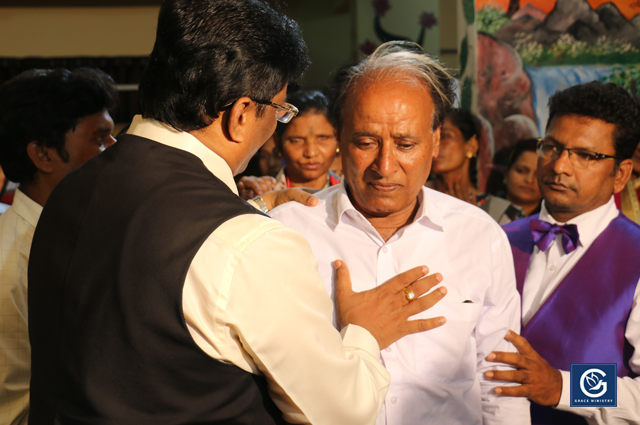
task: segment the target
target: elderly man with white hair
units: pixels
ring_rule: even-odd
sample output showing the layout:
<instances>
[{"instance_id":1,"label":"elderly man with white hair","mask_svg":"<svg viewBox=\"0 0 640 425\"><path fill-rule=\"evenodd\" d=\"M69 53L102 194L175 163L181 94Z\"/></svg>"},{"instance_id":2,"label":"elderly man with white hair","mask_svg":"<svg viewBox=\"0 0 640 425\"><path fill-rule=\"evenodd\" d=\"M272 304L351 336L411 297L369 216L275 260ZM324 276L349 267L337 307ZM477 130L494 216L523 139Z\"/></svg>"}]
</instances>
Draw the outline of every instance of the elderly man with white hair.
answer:
<instances>
[{"instance_id":1,"label":"elderly man with white hair","mask_svg":"<svg viewBox=\"0 0 640 425\"><path fill-rule=\"evenodd\" d=\"M313 208L288 204L272 210L272 216L306 237L319 263L319 271L327 291L334 296L334 271L331 264L338 257L348 264L353 290L359 292L381 284L398 273L423 263L440 274L441 284L446 284L448 293L442 301L414 318L445 316L446 324L427 333L405 336L381 352L381 360L391 375L391 385L376 424L529 424L528 400L497 396L492 390L498 384L485 379L483 372L491 366L484 358L494 350L514 351L514 347L503 338L509 329L520 329L520 298L516 290L512 256L507 238L496 222L475 206L424 187L440 144L440 127L452 103L452 78L436 61L414 44L391 42L383 45L371 56L355 66L344 70L337 76L333 110L338 128L344 175L343 183L318 193L319 205ZM409 289L405 292L408 302L413 302L415 295ZM339 327L344 318L336 317Z\"/></svg>"}]
</instances>

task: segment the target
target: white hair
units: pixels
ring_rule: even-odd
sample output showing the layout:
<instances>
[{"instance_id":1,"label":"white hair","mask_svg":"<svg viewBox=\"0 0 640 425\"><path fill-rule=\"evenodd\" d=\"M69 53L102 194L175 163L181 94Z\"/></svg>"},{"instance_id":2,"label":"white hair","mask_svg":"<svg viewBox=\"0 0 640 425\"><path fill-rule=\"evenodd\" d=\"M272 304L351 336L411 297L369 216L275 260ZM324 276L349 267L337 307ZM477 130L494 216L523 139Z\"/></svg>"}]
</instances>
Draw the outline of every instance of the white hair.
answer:
<instances>
[{"instance_id":1,"label":"white hair","mask_svg":"<svg viewBox=\"0 0 640 425\"><path fill-rule=\"evenodd\" d=\"M454 79L439 61L424 51L418 44L404 41L390 41L379 46L373 54L356 65L343 70L337 75L334 83L335 97L333 108L334 118L339 129L342 125L342 109L347 97L353 94L361 81L389 81L413 84L418 80L430 94L435 107L432 126L433 131L442 124L446 116L453 106L455 96L453 89Z\"/></svg>"}]
</instances>

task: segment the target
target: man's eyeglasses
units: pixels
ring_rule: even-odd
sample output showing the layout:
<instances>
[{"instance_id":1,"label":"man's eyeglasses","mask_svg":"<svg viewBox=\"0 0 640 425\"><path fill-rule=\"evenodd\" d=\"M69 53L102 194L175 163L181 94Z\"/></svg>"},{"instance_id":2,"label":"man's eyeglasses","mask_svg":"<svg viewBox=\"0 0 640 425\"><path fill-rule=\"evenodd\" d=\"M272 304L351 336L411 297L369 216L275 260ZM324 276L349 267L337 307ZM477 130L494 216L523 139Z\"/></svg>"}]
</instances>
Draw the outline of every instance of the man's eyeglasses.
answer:
<instances>
[{"instance_id":1,"label":"man's eyeglasses","mask_svg":"<svg viewBox=\"0 0 640 425\"><path fill-rule=\"evenodd\" d=\"M256 103L274 107L276 110L276 120L284 124L288 123L298 114L299 110L293 105L285 102L284 105L269 101L262 101L251 99ZM223 110L231 107L235 102L235 101L224 106Z\"/></svg>"},{"instance_id":2,"label":"man's eyeglasses","mask_svg":"<svg viewBox=\"0 0 640 425\"><path fill-rule=\"evenodd\" d=\"M280 122L285 124L289 122L298 114L299 110L293 105L285 102L284 105L268 101L264 101L253 100L257 103L267 105L276 108L276 119Z\"/></svg>"},{"instance_id":3,"label":"man's eyeglasses","mask_svg":"<svg viewBox=\"0 0 640 425\"><path fill-rule=\"evenodd\" d=\"M585 149L575 148L568 148L550 143L542 139L538 139L538 156L550 160L554 161L561 157L563 151L567 151L570 161L575 168L587 168L591 162L606 159L618 160L615 156L606 155L601 153L593 152Z\"/></svg>"}]
</instances>

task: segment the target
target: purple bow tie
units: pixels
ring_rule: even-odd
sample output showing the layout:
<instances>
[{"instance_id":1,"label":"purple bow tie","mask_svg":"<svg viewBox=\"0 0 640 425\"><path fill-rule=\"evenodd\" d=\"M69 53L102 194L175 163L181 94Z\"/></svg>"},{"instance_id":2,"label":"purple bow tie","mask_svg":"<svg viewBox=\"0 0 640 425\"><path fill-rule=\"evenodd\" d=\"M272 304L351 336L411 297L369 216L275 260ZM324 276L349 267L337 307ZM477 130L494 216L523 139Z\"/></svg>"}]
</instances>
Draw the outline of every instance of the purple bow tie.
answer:
<instances>
[{"instance_id":1,"label":"purple bow tie","mask_svg":"<svg viewBox=\"0 0 640 425\"><path fill-rule=\"evenodd\" d=\"M562 243L565 253L572 253L576 248L579 241L579 233L575 224L563 225L564 226L555 225L536 219L532 219L530 222L530 231L534 242L541 251L546 251L554 240L557 234L562 234Z\"/></svg>"}]
</instances>

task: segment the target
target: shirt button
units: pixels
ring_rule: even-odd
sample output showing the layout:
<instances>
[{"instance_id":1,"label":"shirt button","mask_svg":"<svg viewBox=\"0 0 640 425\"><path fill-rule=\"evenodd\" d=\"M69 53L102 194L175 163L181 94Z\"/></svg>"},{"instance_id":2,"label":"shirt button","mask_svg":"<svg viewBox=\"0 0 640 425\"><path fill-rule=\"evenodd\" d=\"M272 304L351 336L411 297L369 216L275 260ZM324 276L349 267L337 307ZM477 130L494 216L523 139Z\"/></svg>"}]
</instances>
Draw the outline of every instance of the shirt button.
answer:
<instances>
[{"instance_id":1,"label":"shirt button","mask_svg":"<svg viewBox=\"0 0 640 425\"><path fill-rule=\"evenodd\" d=\"M396 404L397 402L397 397L394 396L390 398L390 400L392 404Z\"/></svg>"},{"instance_id":2,"label":"shirt button","mask_svg":"<svg viewBox=\"0 0 640 425\"><path fill-rule=\"evenodd\" d=\"M554 271L556 269L555 265L551 265L549 268L550 271Z\"/></svg>"},{"instance_id":3,"label":"shirt button","mask_svg":"<svg viewBox=\"0 0 640 425\"><path fill-rule=\"evenodd\" d=\"M388 248L386 247L387 246L383 247L382 251L384 252L382 253L386 253L388 252Z\"/></svg>"},{"instance_id":4,"label":"shirt button","mask_svg":"<svg viewBox=\"0 0 640 425\"><path fill-rule=\"evenodd\" d=\"M387 352L391 352L392 350L392 348L390 347L388 347L384 350Z\"/></svg>"}]
</instances>

